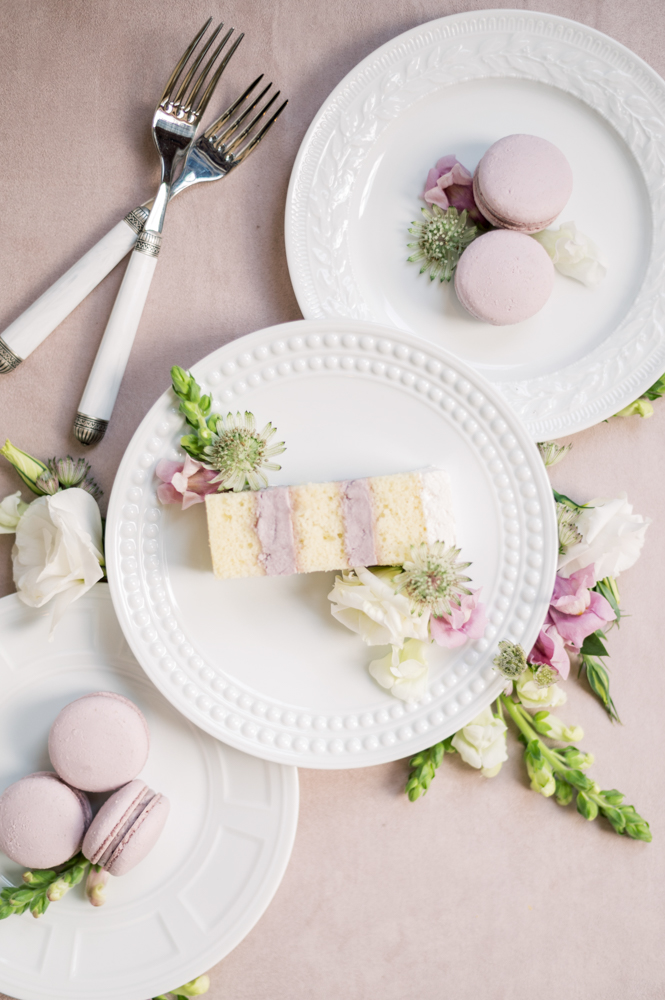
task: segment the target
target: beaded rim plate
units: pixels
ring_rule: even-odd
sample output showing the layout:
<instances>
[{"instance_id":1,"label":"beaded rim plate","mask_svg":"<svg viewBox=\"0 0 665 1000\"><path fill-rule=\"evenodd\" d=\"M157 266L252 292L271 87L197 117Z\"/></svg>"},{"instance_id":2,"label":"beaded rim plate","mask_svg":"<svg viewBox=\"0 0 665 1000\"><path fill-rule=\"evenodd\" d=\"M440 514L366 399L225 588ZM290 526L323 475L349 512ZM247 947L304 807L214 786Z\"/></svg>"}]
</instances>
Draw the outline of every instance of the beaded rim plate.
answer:
<instances>
[{"instance_id":1,"label":"beaded rim plate","mask_svg":"<svg viewBox=\"0 0 665 1000\"><path fill-rule=\"evenodd\" d=\"M375 321L417 334L458 355L489 377L523 421L535 441L576 432L604 420L638 397L665 369L665 304L661 291L665 277L665 81L634 53L601 32L553 14L510 10L464 12L420 25L391 40L360 62L328 96L307 131L293 168L286 205L285 239L290 275L303 316L310 319L340 317ZM523 323L498 329L471 319L459 305L451 286L432 284L406 261L409 223L418 217L425 174L440 156L454 152L472 171L485 149L500 136L517 132L543 135L563 149L574 170L573 196L554 226L571 219L602 248L610 264L606 281L595 291L557 273L553 295L540 314Z\"/></svg>"},{"instance_id":2,"label":"beaded rim plate","mask_svg":"<svg viewBox=\"0 0 665 1000\"><path fill-rule=\"evenodd\" d=\"M191 369L219 411L251 409L260 425L271 420L287 443L280 473L270 475L272 484L335 480L402 471L432 465L449 469L459 538L475 586L482 586L490 624L483 639L453 651L431 646L430 686L420 703L402 703L372 681L366 665L386 649L370 647L332 618L327 597L334 573L218 581L212 577L203 504L184 510L156 502L155 465L161 458L177 458L183 423L170 390L157 401L138 429L123 458L109 503L106 554L113 604L130 647L154 683L177 708L204 730L238 748L273 761L323 769L365 766L402 758L443 738L477 715L500 692L503 682L491 666L500 639L511 638L531 647L543 622L553 586L558 546L553 494L539 452L508 405L483 377L436 347L390 329L351 321L300 321L262 330L218 349Z\"/></svg>"},{"instance_id":3,"label":"beaded rim plate","mask_svg":"<svg viewBox=\"0 0 665 1000\"><path fill-rule=\"evenodd\" d=\"M298 778L296 769L257 760L210 738L175 710L150 683L133 656L118 625L107 585L99 584L68 608L49 642L50 612L30 609L13 594L0 600L0 790L27 773L51 769L46 742L50 725L62 707L83 694L100 689L120 692L140 706L150 726L151 748L142 776L149 785L169 796L172 808L162 835L149 856L128 875L110 880L104 907L92 909L80 884L36 921L30 913L5 919L0 926L0 991L21 1000L141 1000L165 993L211 968L243 940L267 908L282 879L291 854L298 820ZM22 869L0 853L0 876L20 885Z\"/></svg>"}]
</instances>

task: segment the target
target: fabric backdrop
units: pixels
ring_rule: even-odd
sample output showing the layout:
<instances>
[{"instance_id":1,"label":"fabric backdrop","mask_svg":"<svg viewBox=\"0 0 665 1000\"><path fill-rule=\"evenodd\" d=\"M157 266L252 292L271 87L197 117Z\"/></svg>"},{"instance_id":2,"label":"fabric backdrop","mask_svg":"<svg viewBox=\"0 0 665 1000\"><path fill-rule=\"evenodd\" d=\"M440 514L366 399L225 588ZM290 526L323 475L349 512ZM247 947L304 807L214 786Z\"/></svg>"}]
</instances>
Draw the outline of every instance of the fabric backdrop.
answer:
<instances>
[{"instance_id":1,"label":"fabric backdrop","mask_svg":"<svg viewBox=\"0 0 665 1000\"><path fill-rule=\"evenodd\" d=\"M632 614L611 637L612 689L625 725L611 726L597 702L571 678L565 715L585 728L584 747L596 753L595 775L602 787L619 787L653 825L653 845L631 842L529 791L518 749L498 777L488 781L456 759L448 757L427 797L413 805L404 797L405 763L336 773L301 770L301 816L291 863L271 907L243 943L212 971L211 1000L451 1000L480 994L488 1000L528 1000L543 993L575 1000L653 1000L665 997L663 881L665 870L662 752L665 684L662 660L665 468L662 463L665 401L651 420L614 420L574 437L574 450L552 476L556 487L581 501L626 490L637 511L654 518L642 560L621 578L622 604ZM174 0L2 0L0 24L0 77L3 100L0 256L0 331L129 210L149 196L159 178L149 127L155 100L184 41L210 13L246 31L246 38L227 75L239 89L263 70L291 101L269 140L224 186L210 186L178 200L170 210L160 262L109 432L89 457L107 498L122 454L142 416L168 385L171 364L189 366L221 344L261 327L301 317L288 277L283 238L283 214L290 169L307 126L329 92L356 63L391 37L429 19L490 4L443 0ZM70 434L72 419L125 267L121 264L24 365L0 382L0 436L44 457L80 450ZM665 8L661 0L532 0L507 6L552 12L584 22L620 40L665 75ZM11 592L10 537L0 537L0 595ZM0 497L19 487L12 470L0 464Z\"/></svg>"}]
</instances>

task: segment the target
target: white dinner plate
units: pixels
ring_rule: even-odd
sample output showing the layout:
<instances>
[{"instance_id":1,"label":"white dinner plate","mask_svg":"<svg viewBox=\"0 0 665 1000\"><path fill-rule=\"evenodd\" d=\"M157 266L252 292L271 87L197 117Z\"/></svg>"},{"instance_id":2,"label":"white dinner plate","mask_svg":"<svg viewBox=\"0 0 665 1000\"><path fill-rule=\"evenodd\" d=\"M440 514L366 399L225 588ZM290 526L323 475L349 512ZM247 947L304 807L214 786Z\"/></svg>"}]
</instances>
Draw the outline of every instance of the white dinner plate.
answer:
<instances>
[{"instance_id":1,"label":"white dinner plate","mask_svg":"<svg viewBox=\"0 0 665 1000\"><path fill-rule=\"evenodd\" d=\"M548 13L490 10L457 14L412 28L369 55L337 86L313 120L294 164L286 206L286 246L290 273L297 298L306 319L341 317L374 321L419 335L458 355L491 380L538 441L575 432L607 418L641 394L665 369L665 186L665 83L648 65L616 41L584 25ZM557 223L572 220L603 249L610 265L605 282L594 291L557 272L553 296L539 314L524 323L498 328L472 319L458 303L452 285L431 282L407 261L410 223L419 218L426 173L442 155L453 154L472 172L486 149L500 137L517 132L544 136L563 150L573 169L575 190Z\"/></svg>"},{"instance_id":2,"label":"white dinner plate","mask_svg":"<svg viewBox=\"0 0 665 1000\"><path fill-rule=\"evenodd\" d=\"M253 758L212 739L177 712L150 683L129 650L116 619L107 586L102 583L68 608L49 643L49 614L25 607L15 594L0 600L0 790L31 771L50 770L46 741L52 721L63 706L83 694L100 689L116 691L132 699L146 715L151 735L150 755L142 776L151 787L167 795L172 808L162 835L150 855L128 875L110 880L106 905L93 909L80 884L36 921L29 913L0 922L0 991L20 1000L144 1000L175 988L210 969L244 938L266 909L280 883L290 857L298 816L298 771ZM0 854L0 875L19 885L22 869Z\"/></svg>"},{"instance_id":3,"label":"white dinner plate","mask_svg":"<svg viewBox=\"0 0 665 1000\"><path fill-rule=\"evenodd\" d=\"M499 639L519 639L529 649L542 625L552 591L558 547L552 492L540 455L509 406L483 377L437 347L396 331L352 321L300 321L262 330L223 347L192 368L197 379L213 397L213 411L252 410L260 426L271 420L288 446L272 484L340 480L438 466L450 470L461 553L471 561L474 586L482 586L490 622L484 639L451 652L431 646L430 687L421 703L403 704L375 683L366 667L384 649L368 646L331 616L328 596L335 574L325 573L218 581L212 576L204 507L159 506L154 469L160 458L176 458L184 427L171 389L158 400L133 437L116 477L107 519L106 550L111 593L124 634L147 674L176 707L205 730L236 747L271 760L322 768L362 767L408 756L455 731L496 697L503 683L491 667Z\"/></svg>"}]
</instances>

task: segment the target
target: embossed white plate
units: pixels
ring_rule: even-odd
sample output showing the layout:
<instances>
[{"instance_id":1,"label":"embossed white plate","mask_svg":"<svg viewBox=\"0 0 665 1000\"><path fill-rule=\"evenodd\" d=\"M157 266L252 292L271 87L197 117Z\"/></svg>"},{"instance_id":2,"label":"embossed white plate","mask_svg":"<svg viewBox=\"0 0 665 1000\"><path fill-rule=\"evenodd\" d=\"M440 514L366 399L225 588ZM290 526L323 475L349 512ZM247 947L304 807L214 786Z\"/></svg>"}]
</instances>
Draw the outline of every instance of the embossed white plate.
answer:
<instances>
[{"instance_id":1,"label":"embossed white plate","mask_svg":"<svg viewBox=\"0 0 665 1000\"><path fill-rule=\"evenodd\" d=\"M297 770L258 760L213 740L172 708L148 680L131 653L120 630L106 585L100 584L68 609L49 644L49 615L26 607L14 594L0 600L0 790L27 773L50 768L46 741L52 720L66 703L85 693L99 689L118 691L135 701L145 714L151 731L151 751L142 777L171 800L171 812L161 838L151 853L133 872L110 881L107 904L95 909L87 902L81 884L36 921L29 913L0 922L0 991L20 1000L144 1000L175 988L209 969L242 940L267 908L286 870L295 834L298 812ZM0 854L0 875L19 885L22 870Z\"/></svg>"},{"instance_id":2,"label":"embossed white plate","mask_svg":"<svg viewBox=\"0 0 665 1000\"><path fill-rule=\"evenodd\" d=\"M160 457L176 458L183 425L171 390L160 398L138 429L120 465L110 503L106 537L108 571L115 608L130 646L152 680L180 711L205 730L236 747L271 760L321 768L368 766L408 756L455 731L495 698L502 685L491 665L499 639L519 639L529 650L544 619L556 572L557 538L552 492L537 449L508 405L483 377L436 346L387 328L344 320L295 322L262 330L223 347L193 367L194 374L213 398L215 411L251 409L260 425L271 420L287 444L280 473L270 475L273 483L339 480L437 466L450 470L460 544L476 586L482 586L490 622L484 639L451 652L432 646L429 692L420 703L405 705L373 682L366 665L385 649L366 645L331 617L328 597L335 575L327 573L217 581L212 575L203 504L184 511L157 503L154 469Z\"/></svg>"},{"instance_id":3,"label":"embossed white plate","mask_svg":"<svg viewBox=\"0 0 665 1000\"><path fill-rule=\"evenodd\" d=\"M418 26L382 46L353 69L324 103L305 136L292 173L286 209L286 245L291 279L305 318L343 317L371 320L417 334L453 352L489 377L538 441L578 431L610 416L642 393L665 369L665 320L662 290L665 274L665 82L632 52L598 31L552 14L492 10L457 14ZM574 194L556 224L571 219L603 249L610 263L606 281L595 291L557 273L554 293L544 309L529 321L500 329L474 320L459 305L452 286L432 283L408 262L409 224L420 217L421 196L428 169L443 155L454 153L471 171L494 140L516 132L541 135L562 148L574 172Z\"/></svg>"}]
</instances>

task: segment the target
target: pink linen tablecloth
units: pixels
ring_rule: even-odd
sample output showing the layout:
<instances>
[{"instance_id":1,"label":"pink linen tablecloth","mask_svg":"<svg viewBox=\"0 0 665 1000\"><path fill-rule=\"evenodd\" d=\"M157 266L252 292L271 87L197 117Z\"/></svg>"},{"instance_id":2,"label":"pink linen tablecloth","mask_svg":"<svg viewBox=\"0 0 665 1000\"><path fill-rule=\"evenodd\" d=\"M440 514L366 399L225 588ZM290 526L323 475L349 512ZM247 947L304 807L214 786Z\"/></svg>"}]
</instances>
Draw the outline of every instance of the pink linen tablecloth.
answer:
<instances>
[{"instance_id":1,"label":"pink linen tablecloth","mask_svg":"<svg viewBox=\"0 0 665 1000\"><path fill-rule=\"evenodd\" d=\"M652 420L613 420L575 437L573 453L552 474L556 487L581 501L626 490L637 511L654 519L640 563L621 578L622 605L632 614L611 637L612 690L625 725L613 727L585 688L570 679L565 716L585 727L584 747L597 754L594 775L603 787L619 787L652 824L654 844L633 843L530 792L517 746L498 777L487 781L456 758L447 758L427 797L411 805L403 794L405 763L343 772L301 771L301 817L291 864L269 910L242 944L212 971L211 1000L449 1000L480 994L488 1000L528 1000L542 993L577 1000L654 1000L665 997L665 965L663 722L665 715L665 674L662 663L665 468L662 463L665 411L663 401ZM289 175L302 135L326 95L359 60L398 33L435 17L490 4L436 0L277 0L214 0L27 0L4 2L0 38L3 111L0 216L0 331L129 209L149 196L159 175L148 123L167 68L195 27L211 12L247 31L232 76L238 86L263 69L292 101L269 141L232 180L178 200L170 211L159 265L109 432L89 457L108 499L116 468L138 422L167 384L170 364L190 365L219 345L261 327L301 316L289 282L283 239L283 211ZM81 450L70 436L71 421L122 275L121 265L19 370L0 381L0 436L43 457ZM500 5L552 12L582 21L620 40L665 75L665 8L661 0L532 0ZM0 537L0 595L11 592L10 537ZM5 463L0 466L0 498L20 485Z\"/></svg>"}]
</instances>

